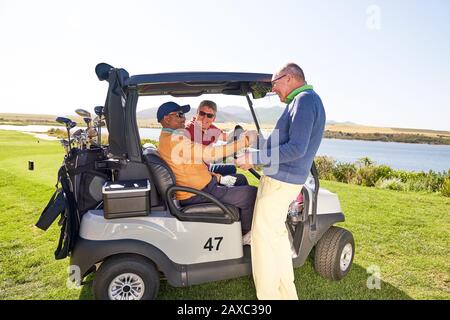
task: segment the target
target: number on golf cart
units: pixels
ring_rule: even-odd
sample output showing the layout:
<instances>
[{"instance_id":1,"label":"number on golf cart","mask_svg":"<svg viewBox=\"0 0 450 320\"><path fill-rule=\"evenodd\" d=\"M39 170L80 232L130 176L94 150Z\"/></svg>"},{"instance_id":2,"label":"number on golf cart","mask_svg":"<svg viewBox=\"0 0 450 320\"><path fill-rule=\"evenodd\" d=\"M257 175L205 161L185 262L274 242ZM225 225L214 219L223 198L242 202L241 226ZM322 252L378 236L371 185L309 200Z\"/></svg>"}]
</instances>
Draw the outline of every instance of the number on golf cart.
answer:
<instances>
[{"instance_id":1,"label":"number on golf cart","mask_svg":"<svg viewBox=\"0 0 450 320\"><path fill-rule=\"evenodd\" d=\"M209 249L207 250L212 251L214 249L213 238L209 238L207 242L205 243L204 248L205 249ZM218 251L222 240L223 240L223 237L215 237L214 240L215 243L217 241L216 245L216 249L214 250Z\"/></svg>"}]
</instances>

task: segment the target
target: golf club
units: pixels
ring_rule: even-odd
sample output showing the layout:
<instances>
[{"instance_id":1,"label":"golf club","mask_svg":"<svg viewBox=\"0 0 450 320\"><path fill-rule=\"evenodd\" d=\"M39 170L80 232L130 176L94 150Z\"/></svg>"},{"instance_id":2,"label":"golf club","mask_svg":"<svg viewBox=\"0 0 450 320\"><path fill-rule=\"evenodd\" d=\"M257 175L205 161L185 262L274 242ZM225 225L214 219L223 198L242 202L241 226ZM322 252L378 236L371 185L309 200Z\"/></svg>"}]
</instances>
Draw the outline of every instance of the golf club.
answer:
<instances>
[{"instance_id":1,"label":"golf club","mask_svg":"<svg viewBox=\"0 0 450 320\"><path fill-rule=\"evenodd\" d=\"M89 111L82 109L76 109L75 112L76 113L80 116L84 118L86 117L87 118L92 118L91 113Z\"/></svg>"},{"instance_id":2,"label":"golf club","mask_svg":"<svg viewBox=\"0 0 450 320\"><path fill-rule=\"evenodd\" d=\"M66 127L68 137L69 151L71 150L70 130L76 126L76 122L64 117L57 117L56 120L57 122L65 125Z\"/></svg>"},{"instance_id":3,"label":"golf club","mask_svg":"<svg viewBox=\"0 0 450 320\"><path fill-rule=\"evenodd\" d=\"M101 127L104 123L102 120L102 119L104 112L104 107L102 106L96 106L94 109L95 114L98 116L98 119L96 127L97 127L97 143L100 147L101 145Z\"/></svg>"}]
</instances>

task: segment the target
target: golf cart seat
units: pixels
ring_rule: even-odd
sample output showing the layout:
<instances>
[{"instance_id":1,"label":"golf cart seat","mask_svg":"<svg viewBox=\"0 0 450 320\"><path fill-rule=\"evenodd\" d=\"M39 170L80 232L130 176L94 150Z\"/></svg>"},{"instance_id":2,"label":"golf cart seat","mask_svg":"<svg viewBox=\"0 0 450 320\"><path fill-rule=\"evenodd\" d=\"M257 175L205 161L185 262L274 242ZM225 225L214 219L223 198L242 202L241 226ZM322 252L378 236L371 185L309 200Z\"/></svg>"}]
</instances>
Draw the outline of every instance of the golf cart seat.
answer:
<instances>
[{"instance_id":1,"label":"golf cart seat","mask_svg":"<svg viewBox=\"0 0 450 320\"><path fill-rule=\"evenodd\" d=\"M166 162L161 158L157 149L151 147L144 149L143 156L144 160L149 168L153 180L157 190L163 200L167 205L172 214L182 221L192 221L229 224L240 220L239 209L232 205L221 203L213 196L202 191L187 187L177 186L174 174ZM185 206L181 206L178 200L174 197L176 191L184 191L205 197L209 202Z\"/></svg>"}]
</instances>

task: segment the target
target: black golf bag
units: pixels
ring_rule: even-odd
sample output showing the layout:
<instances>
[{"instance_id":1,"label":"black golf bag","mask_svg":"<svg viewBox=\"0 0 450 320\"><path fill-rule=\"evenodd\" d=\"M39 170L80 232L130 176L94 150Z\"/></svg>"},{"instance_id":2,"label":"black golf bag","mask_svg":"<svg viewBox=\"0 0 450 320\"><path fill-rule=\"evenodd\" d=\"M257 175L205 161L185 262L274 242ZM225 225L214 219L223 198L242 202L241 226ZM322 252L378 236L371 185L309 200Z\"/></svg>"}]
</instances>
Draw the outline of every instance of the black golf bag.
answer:
<instances>
[{"instance_id":1,"label":"black golf bag","mask_svg":"<svg viewBox=\"0 0 450 320\"><path fill-rule=\"evenodd\" d=\"M69 255L74 246L78 236L81 218L88 210L102 207L102 188L105 182L111 179L109 170L96 168L96 162L101 161L106 159L105 150L100 148L81 150L74 147L65 158L64 162L58 172L58 180L56 186L56 190L46 207L41 214L36 226L43 230L47 230L56 219L60 217L58 225L62 227L59 242L55 254L55 259L63 259Z\"/></svg>"}]
</instances>

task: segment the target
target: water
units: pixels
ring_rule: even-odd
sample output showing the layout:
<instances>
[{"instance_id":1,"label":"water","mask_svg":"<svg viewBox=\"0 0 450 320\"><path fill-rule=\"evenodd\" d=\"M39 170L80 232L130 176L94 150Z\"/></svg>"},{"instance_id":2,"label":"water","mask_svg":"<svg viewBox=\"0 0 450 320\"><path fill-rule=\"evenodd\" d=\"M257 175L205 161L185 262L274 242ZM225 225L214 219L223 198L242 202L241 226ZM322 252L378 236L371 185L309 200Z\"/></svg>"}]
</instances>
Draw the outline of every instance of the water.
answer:
<instances>
[{"instance_id":1,"label":"water","mask_svg":"<svg viewBox=\"0 0 450 320\"><path fill-rule=\"evenodd\" d=\"M417 144L390 142L352 140L323 139L317 155L325 155L330 156L341 162L353 162L363 157L367 157L379 164L384 164L390 166L391 168L412 171L423 171L428 172L430 169L438 172L450 170L450 145L439 145Z\"/></svg>"},{"instance_id":2,"label":"water","mask_svg":"<svg viewBox=\"0 0 450 320\"><path fill-rule=\"evenodd\" d=\"M340 162L354 162L363 157L367 157L379 164L384 164L389 166L394 169L398 169L412 171L423 171L427 172L431 169L437 172L450 170L450 145L438 145L416 144L389 142L368 141L354 140L323 139L317 155L325 155L330 156ZM159 140L160 129L150 128L143 128L139 130L141 138L146 138L155 140Z\"/></svg>"},{"instance_id":3,"label":"water","mask_svg":"<svg viewBox=\"0 0 450 320\"><path fill-rule=\"evenodd\" d=\"M395 169L399 169L411 171L426 171L432 170L440 172L450 170L450 146L446 145L411 144L405 143L386 142L353 140L323 139L317 155L325 155L330 156L341 162L354 162L360 158L367 157L379 164L385 164ZM12 126L0 125L0 129L22 131L45 132L54 126ZM139 128L140 137L155 140L159 140L160 129L156 128Z\"/></svg>"}]
</instances>

